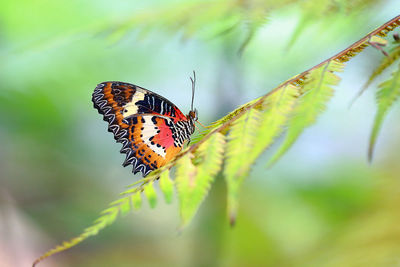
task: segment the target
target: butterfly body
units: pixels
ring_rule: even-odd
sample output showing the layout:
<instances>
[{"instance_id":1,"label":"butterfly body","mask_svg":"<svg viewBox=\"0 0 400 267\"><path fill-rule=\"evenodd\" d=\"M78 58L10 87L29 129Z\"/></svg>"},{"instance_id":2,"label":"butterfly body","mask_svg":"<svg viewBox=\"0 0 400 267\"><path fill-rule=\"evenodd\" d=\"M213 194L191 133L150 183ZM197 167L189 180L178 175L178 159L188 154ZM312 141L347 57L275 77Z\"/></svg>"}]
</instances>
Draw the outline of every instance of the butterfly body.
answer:
<instances>
[{"instance_id":1,"label":"butterfly body","mask_svg":"<svg viewBox=\"0 0 400 267\"><path fill-rule=\"evenodd\" d=\"M109 123L108 130L114 134L114 139L123 145L120 152L127 154L123 166L133 165L133 173L141 172L145 176L150 172L164 165L180 152L186 140L190 141L190 137L193 133L195 128L194 124L197 119L197 113L193 110L186 116L172 103L165 98L151 91L132 84L121 82L102 82L95 89L92 98L95 107L99 113L103 115L103 119Z\"/></svg>"}]
</instances>

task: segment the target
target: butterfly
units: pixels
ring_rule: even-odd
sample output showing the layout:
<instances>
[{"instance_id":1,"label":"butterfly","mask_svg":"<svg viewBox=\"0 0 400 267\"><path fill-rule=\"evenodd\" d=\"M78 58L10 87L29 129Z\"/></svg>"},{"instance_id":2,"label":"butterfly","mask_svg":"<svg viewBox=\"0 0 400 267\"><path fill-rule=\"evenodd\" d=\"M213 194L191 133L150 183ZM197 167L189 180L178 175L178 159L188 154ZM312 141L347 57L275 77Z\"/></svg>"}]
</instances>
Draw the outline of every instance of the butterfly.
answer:
<instances>
[{"instance_id":1,"label":"butterfly","mask_svg":"<svg viewBox=\"0 0 400 267\"><path fill-rule=\"evenodd\" d=\"M192 103L190 111L186 117L171 101L147 89L125 82L113 81L103 82L97 85L92 96L93 105L103 117L104 121L108 122L108 131L113 133L115 141L123 144L120 153L126 153L126 158L122 166L133 165L132 173L142 172L143 177L154 170L163 166L171 160L180 152L183 146L186 141L190 142L190 138L195 130L195 123L198 119L197 114L197 110L193 108L193 102L195 82L195 73L194 79L190 78L192 82Z\"/></svg>"}]
</instances>

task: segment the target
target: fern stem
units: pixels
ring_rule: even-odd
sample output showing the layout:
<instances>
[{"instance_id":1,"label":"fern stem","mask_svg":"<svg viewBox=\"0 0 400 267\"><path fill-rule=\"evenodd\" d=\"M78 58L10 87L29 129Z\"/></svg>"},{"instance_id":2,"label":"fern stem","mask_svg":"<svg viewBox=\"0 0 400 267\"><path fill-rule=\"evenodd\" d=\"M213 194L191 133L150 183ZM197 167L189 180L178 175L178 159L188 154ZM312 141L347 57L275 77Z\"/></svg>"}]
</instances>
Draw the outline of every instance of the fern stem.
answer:
<instances>
[{"instance_id":1,"label":"fern stem","mask_svg":"<svg viewBox=\"0 0 400 267\"><path fill-rule=\"evenodd\" d=\"M190 147L186 150L176 156L174 162L181 157L196 150L197 148L211 136L217 132L221 132L227 128L240 117L244 114L249 110L261 104L267 97L280 90L289 84L293 83L295 84L302 83L305 77L309 72L322 66L322 65L334 60L341 62L345 62L368 46L370 38L375 35L386 36L387 33L394 30L398 26L400 25L400 15L398 15L357 41L345 49L340 52L316 65L305 71L286 81L259 98L259 100L250 105L245 107L234 117L230 120L226 122L222 125L211 131L203 138L195 144Z\"/></svg>"}]
</instances>

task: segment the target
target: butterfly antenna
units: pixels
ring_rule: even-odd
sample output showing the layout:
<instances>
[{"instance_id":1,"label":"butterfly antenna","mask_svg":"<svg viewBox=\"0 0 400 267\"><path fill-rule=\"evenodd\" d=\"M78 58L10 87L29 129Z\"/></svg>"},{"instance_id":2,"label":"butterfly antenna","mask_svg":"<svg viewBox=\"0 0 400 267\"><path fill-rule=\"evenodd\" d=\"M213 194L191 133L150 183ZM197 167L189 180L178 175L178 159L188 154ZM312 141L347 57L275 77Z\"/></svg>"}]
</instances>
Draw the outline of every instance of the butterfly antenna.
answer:
<instances>
[{"instance_id":1,"label":"butterfly antenna","mask_svg":"<svg viewBox=\"0 0 400 267\"><path fill-rule=\"evenodd\" d=\"M195 91L196 75L194 70L193 73L193 79L191 76L190 79L192 83L192 94L191 109L193 112L194 108L193 110L194 97Z\"/></svg>"}]
</instances>

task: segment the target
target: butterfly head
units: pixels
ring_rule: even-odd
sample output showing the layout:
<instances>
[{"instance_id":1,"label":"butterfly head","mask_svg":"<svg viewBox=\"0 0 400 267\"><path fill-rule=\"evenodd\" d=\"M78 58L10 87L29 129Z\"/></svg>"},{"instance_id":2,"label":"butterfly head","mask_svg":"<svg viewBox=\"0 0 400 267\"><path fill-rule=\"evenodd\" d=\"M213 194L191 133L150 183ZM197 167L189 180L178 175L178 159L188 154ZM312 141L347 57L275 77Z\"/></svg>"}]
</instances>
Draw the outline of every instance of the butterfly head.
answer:
<instances>
[{"instance_id":1,"label":"butterfly head","mask_svg":"<svg viewBox=\"0 0 400 267\"><path fill-rule=\"evenodd\" d=\"M193 133L195 129L195 123L198 119L198 116L197 109L192 109L194 110L189 111L189 114L187 116L188 119L190 124L191 133Z\"/></svg>"},{"instance_id":2,"label":"butterfly head","mask_svg":"<svg viewBox=\"0 0 400 267\"><path fill-rule=\"evenodd\" d=\"M193 109L195 110L191 110L187 116L188 119L193 122L193 125L198 119L198 114L197 109Z\"/></svg>"}]
</instances>

